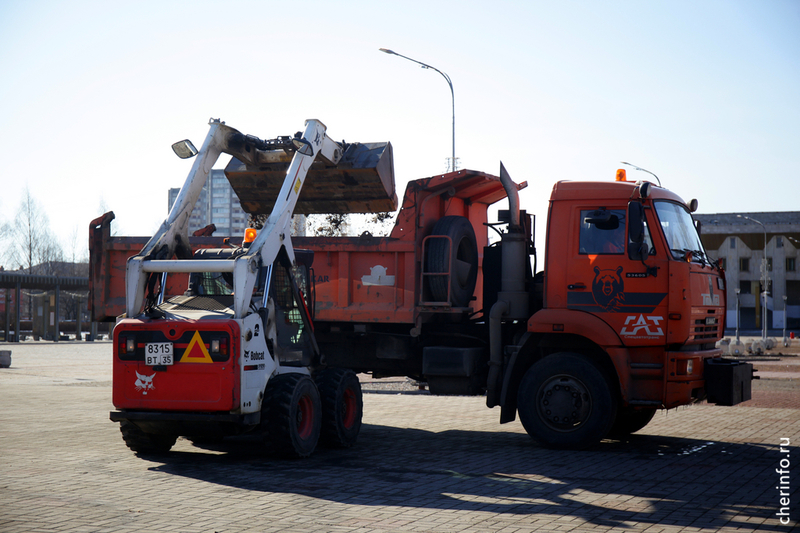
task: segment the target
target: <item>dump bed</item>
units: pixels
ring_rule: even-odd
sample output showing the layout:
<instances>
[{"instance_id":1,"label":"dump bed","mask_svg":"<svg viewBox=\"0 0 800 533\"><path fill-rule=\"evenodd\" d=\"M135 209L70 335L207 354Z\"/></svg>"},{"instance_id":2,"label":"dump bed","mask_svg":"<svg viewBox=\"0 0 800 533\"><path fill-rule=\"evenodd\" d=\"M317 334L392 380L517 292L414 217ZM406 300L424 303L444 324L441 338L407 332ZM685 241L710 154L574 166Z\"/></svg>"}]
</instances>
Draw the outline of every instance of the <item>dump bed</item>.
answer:
<instances>
[{"instance_id":1,"label":"dump bed","mask_svg":"<svg viewBox=\"0 0 800 533\"><path fill-rule=\"evenodd\" d=\"M377 237L367 234L357 237L293 237L294 247L311 250L315 253L313 265L316 285L315 304L315 319L319 321L363 323L416 323L421 314L423 320L447 313L472 313L483 309L483 250L488 245L487 216L488 206L507 197L498 177L481 172L463 170L409 182L396 223L389 237ZM427 289L430 278L441 275L426 272L428 246L437 223L445 217L462 216L473 228L477 255L475 264L468 266L477 272L474 290L467 305L461 306L437 300Z\"/></svg>"},{"instance_id":2,"label":"dump bed","mask_svg":"<svg viewBox=\"0 0 800 533\"><path fill-rule=\"evenodd\" d=\"M116 237L111 235L110 226L115 217L114 212L109 212L91 221L89 231L90 273L89 280L91 320L99 322L112 322L119 316L125 313L125 288L126 264L129 257L136 256L148 241L149 237L128 236ZM167 276L165 298L182 294L187 290L189 273L174 273ZM224 246L224 237L189 237L189 243L193 250L204 248L219 248Z\"/></svg>"},{"instance_id":3,"label":"dump bed","mask_svg":"<svg viewBox=\"0 0 800 533\"><path fill-rule=\"evenodd\" d=\"M488 206L507 197L498 177L481 172L463 170L409 182L396 223L389 237L374 237L368 234L358 237L292 237L294 249L314 250L316 321L415 323L421 313L427 316L439 313L466 312L446 303L434 302L425 290L423 263L426 238L430 236L437 222L447 216L460 216L468 220L474 230L477 253L477 282L468 309L479 311L483 305L483 249L489 243L486 224ZM91 307L93 321L111 321L125 312L125 276L127 259L137 254L147 241L148 237L114 237L110 235L110 223L114 213L108 213L90 223ZM166 297L183 294L188 284L188 274L170 274L167 279ZM222 237L189 237L192 249L225 247Z\"/></svg>"}]
</instances>

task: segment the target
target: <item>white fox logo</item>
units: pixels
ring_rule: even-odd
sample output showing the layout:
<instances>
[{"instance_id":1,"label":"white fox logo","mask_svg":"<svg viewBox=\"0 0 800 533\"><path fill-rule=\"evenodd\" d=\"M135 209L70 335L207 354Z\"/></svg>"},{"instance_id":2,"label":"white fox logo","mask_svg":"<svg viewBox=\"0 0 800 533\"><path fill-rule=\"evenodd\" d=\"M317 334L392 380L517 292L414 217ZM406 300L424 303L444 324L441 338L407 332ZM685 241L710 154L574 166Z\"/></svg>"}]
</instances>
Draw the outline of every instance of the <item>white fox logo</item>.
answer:
<instances>
[{"instance_id":1,"label":"white fox logo","mask_svg":"<svg viewBox=\"0 0 800 533\"><path fill-rule=\"evenodd\" d=\"M137 379L135 382L135 387L137 391L141 391L145 395L147 395L147 391L154 389L153 381L155 374L148 376L143 375L136 372Z\"/></svg>"}]
</instances>

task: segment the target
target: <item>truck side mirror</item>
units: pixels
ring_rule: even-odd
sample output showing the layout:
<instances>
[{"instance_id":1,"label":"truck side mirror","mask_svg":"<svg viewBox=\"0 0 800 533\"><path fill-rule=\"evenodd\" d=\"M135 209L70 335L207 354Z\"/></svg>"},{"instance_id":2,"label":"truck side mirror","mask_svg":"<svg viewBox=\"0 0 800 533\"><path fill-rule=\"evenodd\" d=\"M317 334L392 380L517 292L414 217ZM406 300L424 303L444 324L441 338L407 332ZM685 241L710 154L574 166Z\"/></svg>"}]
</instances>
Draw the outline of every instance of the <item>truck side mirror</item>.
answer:
<instances>
[{"instance_id":1,"label":"truck side mirror","mask_svg":"<svg viewBox=\"0 0 800 533\"><path fill-rule=\"evenodd\" d=\"M628 250L629 258L633 260L644 260L649 252L644 242L645 221L644 206L639 201L631 201L628 206L628 235L629 245Z\"/></svg>"}]
</instances>

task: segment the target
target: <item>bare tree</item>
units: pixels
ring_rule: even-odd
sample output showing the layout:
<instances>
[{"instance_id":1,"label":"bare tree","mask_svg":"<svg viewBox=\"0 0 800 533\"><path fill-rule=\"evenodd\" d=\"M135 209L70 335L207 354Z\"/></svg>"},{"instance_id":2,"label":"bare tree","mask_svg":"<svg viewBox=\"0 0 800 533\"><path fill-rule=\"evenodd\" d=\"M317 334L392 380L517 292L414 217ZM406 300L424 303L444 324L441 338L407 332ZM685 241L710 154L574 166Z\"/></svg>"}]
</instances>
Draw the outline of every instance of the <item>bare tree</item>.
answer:
<instances>
[{"instance_id":1,"label":"bare tree","mask_svg":"<svg viewBox=\"0 0 800 533\"><path fill-rule=\"evenodd\" d=\"M48 218L31 194L30 189L26 186L15 218L9 225L7 254L10 261L29 274L40 274L47 275L53 273L54 262L62 260L63 254L57 240L50 231Z\"/></svg>"}]
</instances>

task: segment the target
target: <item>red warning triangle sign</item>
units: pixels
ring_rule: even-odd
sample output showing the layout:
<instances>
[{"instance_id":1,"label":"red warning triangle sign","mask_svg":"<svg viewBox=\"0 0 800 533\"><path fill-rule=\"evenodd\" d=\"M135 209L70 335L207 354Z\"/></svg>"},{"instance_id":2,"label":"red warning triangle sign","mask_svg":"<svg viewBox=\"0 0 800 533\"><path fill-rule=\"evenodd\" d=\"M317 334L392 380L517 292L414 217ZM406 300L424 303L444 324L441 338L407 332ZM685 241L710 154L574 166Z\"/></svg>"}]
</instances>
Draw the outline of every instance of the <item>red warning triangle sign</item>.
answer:
<instances>
[{"instance_id":1,"label":"red warning triangle sign","mask_svg":"<svg viewBox=\"0 0 800 533\"><path fill-rule=\"evenodd\" d=\"M200 336L199 331L196 331L189 344L185 350L179 362L210 363L214 363L210 356L205 345Z\"/></svg>"}]
</instances>

